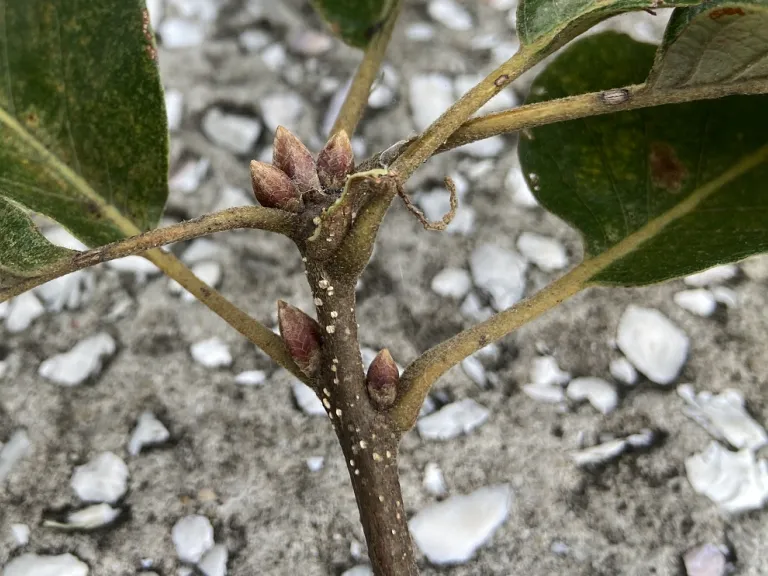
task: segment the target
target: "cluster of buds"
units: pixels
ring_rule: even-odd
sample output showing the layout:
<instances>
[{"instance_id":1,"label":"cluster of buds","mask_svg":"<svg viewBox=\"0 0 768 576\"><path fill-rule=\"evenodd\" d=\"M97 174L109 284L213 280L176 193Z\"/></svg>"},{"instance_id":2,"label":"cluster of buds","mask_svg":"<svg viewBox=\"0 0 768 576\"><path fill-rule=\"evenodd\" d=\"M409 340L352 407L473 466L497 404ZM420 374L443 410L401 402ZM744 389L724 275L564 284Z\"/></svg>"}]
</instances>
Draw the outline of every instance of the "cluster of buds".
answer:
<instances>
[{"instance_id":1,"label":"cluster of buds","mask_svg":"<svg viewBox=\"0 0 768 576\"><path fill-rule=\"evenodd\" d=\"M280 125L276 130L273 148L273 163L269 164L253 160L250 167L253 190L256 198L262 206L298 213L303 209L305 195L312 192L317 193L342 188L347 177L354 170L354 157L348 135L343 131L334 134L326 144L315 161L306 146L293 134Z\"/></svg>"}]
</instances>

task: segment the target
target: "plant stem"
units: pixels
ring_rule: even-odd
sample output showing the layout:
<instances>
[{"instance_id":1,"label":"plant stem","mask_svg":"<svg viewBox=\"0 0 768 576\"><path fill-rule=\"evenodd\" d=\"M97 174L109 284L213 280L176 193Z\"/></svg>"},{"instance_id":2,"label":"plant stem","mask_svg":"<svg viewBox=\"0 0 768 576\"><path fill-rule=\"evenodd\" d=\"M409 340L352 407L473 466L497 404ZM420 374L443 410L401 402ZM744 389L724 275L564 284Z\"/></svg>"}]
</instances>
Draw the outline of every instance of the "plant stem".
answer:
<instances>
[{"instance_id":1,"label":"plant stem","mask_svg":"<svg viewBox=\"0 0 768 576\"><path fill-rule=\"evenodd\" d=\"M484 104L543 57L534 47L523 47L514 56L491 73L449 108L408 147L391 166L391 170L397 173L401 182L405 182L419 166L429 158L446 140Z\"/></svg>"},{"instance_id":2,"label":"plant stem","mask_svg":"<svg viewBox=\"0 0 768 576\"><path fill-rule=\"evenodd\" d=\"M471 119L465 123L448 138L446 142L437 149L436 153L444 152L472 142L489 138L493 136L557 122L629 110L737 95L759 94L768 92L768 80L762 79L723 85L695 86L675 89L657 90L645 84L629 86L623 88L584 94L527 105L517 108Z\"/></svg>"},{"instance_id":3,"label":"plant stem","mask_svg":"<svg viewBox=\"0 0 768 576\"><path fill-rule=\"evenodd\" d=\"M692 213L707 199L744 174L768 161L768 145L765 145L735 164L719 176L701 186L667 211L657 216L601 254L585 260L565 275L536 294L439 344L424 353L408 366L401 377L402 392L391 412L393 418L402 432L409 430L415 423L424 400L434 382L452 367L489 344L501 338L541 315L592 284L599 273L626 256L656 236L670 224Z\"/></svg>"},{"instance_id":4,"label":"plant stem","mask_svg":"<svg viewBox=\"0 0 768 576\"><path fill-rule=\"evenodd\" d=\"M154 249L144 253L145 257L156 265L168 276L177 282L204 304L254 344L261 349L277 363L285 368L305 383L307 378L296 365L287 350L281 337L237 307L217 291L203 282L194 275L191 270L172 254L158 249Z\"/></svg>"},{"instance_id":5,"label":"plant stem","mask_svg":"<svg viewBox=\"0 0 768 576\"><path fill-rule=\"evenodd\" d=\"M331 130L331 136L344 129L351 139L367 105L371 87L375 81L383 60L396 22L402 5L401 0L396 0L381 28L365 49L363 59L356 72L338 116Z\"/></svg>"},{"instance_id":6,"label":"plant stem","mask_svg":"<svg viewBox=\"0 0 768 576\"><path fill-rule=\"evenodd\" d=\"M400 488L397 464L397 448L402 435L387 412L378 412L367 395L358 338L355 308L355 287L357 275L323 267L310 261L307 266L308 278L315 300L318 321L323 329L322 358L319 378L311 385L325 407L341 445L354 490L375 576L414 576L418 574Z\"/></svg>"}]
</instances>

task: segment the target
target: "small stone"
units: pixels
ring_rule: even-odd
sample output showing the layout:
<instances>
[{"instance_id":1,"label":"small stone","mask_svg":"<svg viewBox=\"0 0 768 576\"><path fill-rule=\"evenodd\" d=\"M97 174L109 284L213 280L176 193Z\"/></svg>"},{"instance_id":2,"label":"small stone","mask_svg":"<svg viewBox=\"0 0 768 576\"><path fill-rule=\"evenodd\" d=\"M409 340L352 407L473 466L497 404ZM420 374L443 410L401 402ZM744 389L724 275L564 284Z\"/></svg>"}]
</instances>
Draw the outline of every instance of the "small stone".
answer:
<instances>
[{"instance_id":1,"label":"small stone","mask_svg":"<svg viewBox=\"0 0 768 576\"><path fill-rule=\"evenodd\" d=\"M698 316L707 317L711 316L715 311L717 307L717 303L712 292L702 288L676 292L673 297L675 303L682 308Z\"/></svg>"},{"instance_id":2,"label":"small stone","mask_svg":"<svg viewBox=\"0 0 768 576\"><path fill-rule=\"evenodd\" d=\"M405 32L407 39L417 42L426 42L432 39L436 33L433 26L424 22L413 22L406 28Z\"/></svg>"},{"instance_id":3,"label":"small stone","mask_svg":"<svg viewBox=\"0 0 768 576\"><path fill-rule=\"evenodd\" d=\"M280 72L286 66L288 58L285 48L279 43L273 43L265 48L261 53L262 60L267 67L269 69L274 72Z\"/></svg>"},{"instance_id":4,"label":"small stone","mask_svg":"<svg viewBox=\"0 0 768 576\"><path fill-rule=\"evenodd\" d=\"M760 282L768 280L768 254L759 254L751 257L745 260L740 264L744 272L751 280L760 281Z\"/></svg>"},{"instance_id":5,"label":"small stone","mask_svg":"<svg viewBox=\"0 0 768 576\"><path fill-rule=\"evenodd\" d=\"M24 554L10 561L3 569L2 576L88 576L90 567L71 554L65 554L57 556L49 556L33 554Z\"/></svg>"},{"instance_id":6,"label":"small stone","mask_svg":"<svg viewBox=\"0 0 768 576\"><path fill-rule=\"evenodd\" d=\"M242 372L235 377L235 383L244 386L260 386L266 382L267 375L265 371L261 370L251 370Z\"/></svg>"},{"instance_id":7,"label":"small stone","mask_svg":"<svg viewBox=\"0 0 768 576\"><path fill-rule=\"evenodd\" d=\"M182 255L181 260L188 265L193 265L199 262L213 260L220 256L222 252L221 246L212 240L205 238L197 238L191 242Z\"/></svg>"},{"instance_id":8,"label":"small stone","mask_svg":"<svg viewBox=\"0 0 768 576\"><path fill-rule=\"evenodd\" d=\"M511 193L513 202L518 205L525 208L533 208L539 205L528 184L524 176L516 154L513 166L508 171L504 182L506 190Z\"/></svg>"},{"instance_id":9,"label":"small stone","mask_svg":"<svg viewBox=\"0 0 768 576\"><path fill-rule=\"evenodd\" d=\"M557 556L566 556L570 552L570 548L564 542L558 541L553 541L550 547L550 551Z\"/></svg>"},{"instance_id":10,"label":"small stone","mask_svg":"<svg viewBox=\"0 0 768 576\"><path fill-rule=\"evenodd\" d=\"M333 46L333 39L327 34L314 30L301 28L296 30L289 34L288 39L288 46L291 51L296 54L307 57L314 57L319 56L329 51Z\"/></svg>"},{"instance_id":11,"label":"small stone","mask_svg":"<svg viewBox=\"0 0 768 576\"><path fill-rule=\"evenodd\" d=\"M533 361L530 376L533 384L541 386L562 386L568 383L571 379L571 374L560 369L556 359L552 356L546 356L536 357Z\"/></svg>"},{"instance_id":12,"label":"small stone","mask_svg":"<svg viewBox=\"0 0 768 576\"><path fill-rule=\"evenodd\" d=\"M313 390L301 382L296 380L293 385L292 389L295 400L301 410L306 414L310 416L315 416L326 415L326 411L322 403Z\"/></svg>"},{"instance_id":13,"label":"small stone","mask_svg":"<svg viewBox=\"0 0 768 576\"><path fill-rule=\"evenodd\" d=\"M228 550L223 544L217 544L212 547L203 557L198 566L199 570L206 576L226 576L227 570Z\"/></svg>"},{"instance_id":14,"label":"small stone","mask_svg":"<svg viewBox=\"0 0 768 576\"><path fill-rule=\"evenodd\" d=\"M522 299L525 291L526 281L527 261L515 251L508 250L493 244L483 244L474 250L470 257L470 269L475 285L490 294L494 309L500 311L510 307Z\"/></svg>"},{"instance_id":15,"label":"small stone","mask_svg":"<svg viewBox=\"0 0 768 576\"><path fill-rule=\"evenodd\" d=\"M727 264L713 267L701 272L685 277L684 281L687 285L695 287L704 287L725 282L735 277L738 273L739 269L735 264Z\"/></svg>"},{"instance_id":16,"label":"small stone","mask_svg":"<svg viewBox=\"0 0 768 576\"><path fill-rule=\"evenodd\" d=\"M155 446L165 442L170 438L170 433L163 423L151 412L145 411L139 416L137 424L132 434L128 444L128 451L131 456L137 456L145 446Z\"/></svg>"},{"instance_id":17,"label":"small stone","mask_svg":"<svg viewBox=\"0 0 768 576\"><path fill-rule=\"evenodd\" d=\"M528 396L536 401L548 403L560 403L565 401L565 392L560 386L549 385L527 384L522 387L522 391Z\"/></svg>"},{"instance_id":18,"label":"small stone","mask_svg":"<svg viewBox=\"0 0 768 576\"><path fill-rule=\"evenodd\" d=\"M170 18L164 20L160 25L158 30L163 46L168 49L181 49L195 47L203 43L206 35L203 23L193 20L178 18Z\"/></svg>"},{"instance_id":19,"label":"small stone","mask_svg":"<svg viewBox=\"0 0 768 576\"><path fill-rule=\"evenodd\" d=\"M342 576L373 576L373 572L370 566L366 565L358 565L342 573Z\"/></svg>"},{"instance_id":20,"label":"small stone","mask_svg":"<svg viewBox=\"0 0 768 576\"><path fill-rule=\"evenodd\" d=\"M458 147L457 150L474 158L484 159L485 158L495 158L503 151L506 146L506 142L502 136L494 136L480 140Z\"/></svg>"},{"instance_id":21,"label":"small stone","mask_svg":"<svg viewBox=\"0 0 768 576\"><path fill-rule=\"evenodd\" d=\"M745 401L743 395L736 389L727 389L717 395L704 391L696 394L692 386L688 385L682 385L677 388L679 396L685 400L688 406L684 409L684 413L698 423L716 438L724 440L737 449L745 449L757 450L768 444L768 434L765 429L748 414L745 408Z\"/></svg>"},{"instance_id":22,"label":"small stone","mask_svg":"<svg viewBox=\"0 0 768 576\"><path fill-rule=\"evenodd\" d=\"M468 272L461 268L445 268L434 277L431 283L431 289L437 294L444 297L459 299L463 298L469 291L471 287L471 278Z\"/></svg>"},{"instance_id":23,"label":"small stone","mask_svg":"<svg viewBox=\"0 0 768 576\"><path fill-rule=\"evenodd\" d=\"M306 459L306 463L307 467L310 471L314 473L319 471L323 468L324 464L324 456L313 456Z\"/></svg>"},{"instance_id":24,"label":"small stone","mask_svg":"<svg viewBox=\"0 0 768 576\"><path fill-rule=\"evenodd\" d=\"M756 460L753 450L746 449L736 452L731 452L714 440L703 453L693 455L685 461L686 472L690 483L695 492L704 495L717 504L722 512L728 514L738 514L762 508L768 500L768 460Z\"/></svg>"},{"instance_id":25,"label":"small stone","mask_svg":"<svg viewBox=\"0 0 768 576\"><path fill-rule=\"evenodd\" d=\"M164 0L147 0L146 4L150 19L150 23L153 29L157 29L162 20L164 16Z\"/></svg>"},{"instance_id":26,"label":"small stone","mask_svg":"<svg viewBox=\"0 0 768 576\"><path fill-rule=\"evenodd\" d=\"M712 544L706 544L687 551L683 556L683 560L685 567L687 576L725 576L727 573L727 559L720 547Z\"/></svg>"},{"instance_id":27,"label":"small stone","mask_svg":"<svg viewBox=\"0 0 768 576\"><path fill-rule=\"evenodd\" d=\"M115 503L126 493L129 472L128 468L123 460L112 452L104 452L90 460L87 464L76 467L70 482L71 486L79 498L86 502L98 502Z\"/></svg>"},{"instance_id":28,"label":"small stone","mask_svg":"<svg viewBox=\"0 0 768 576\"><path fill-rule=\"evenodd\" d=\"M635 367L652 381L658 384L670 384L677 378L687 358L689 346L689 337L658 310L629 305L620 319L617 334L617 344L626 357Z\"/></svg>"},{"instance_id":29,"label":"small stone","mask_svg":"<svg viewBox=\"0 0 768 576\"><path fill-rule=\"evenodd\" d=\"M170 89L165 92L165 102L168 125L169 130L172 132L178 131L180 129L183 117L183 95L179 90Z\"/></svg>"},{"instance_id":30,"label":"small stone","mask_svg":"<svg viewBox=\"0 0 768 576\"><path fill-rule=\"evenodd\" d=\"M392 105L398 92L399 82L399 75L394 67L388 64L383 64L379 73L379 79L374 85L369 96L368 105L374 109L382 109Z\"/></svg>"},{"instance_id":31,"label":"small stone","mask_svg":"<svg viewBox=\"0 0 768 576\"><path fill-rule=\"evenodd\" d=\"M608 382L599 378L589 377L582 377L572 380L569 384L567 390L567 395L571 400L578 401L587 400L596 409L603 414L607 414L613 411L618 405L618 394L614 386Z\"/></svg>"},{"instance_id":32,"label":"small stone","mask_svg":"<svg viewBox=\"0 0 768 576\"><path fill-rule=\"evenodd\" d=\"M417 513L410 521L409 525L414 541L430 562L437 565L462 564L470 560L478 549L489 541L498 528L504 523L508 515L513 496L509 485L497 485L478 489L470 494L453 496L439 503L431 505Z\"/></svg>"},{"instance_id":33,"label":"small stone","mask_svg":"<svg viewBox=\"0 0 768 576\"><path fill-rule=\"evenodd\" d=\"M29 541L30 529L28 525L19 523L11 524L10 529L14 544L17 547L22 547L27 545Z\"/></svg>"},{"instance_id":34,"label":"small stone","mask_svg":"<svg viewBox=\"0 0 768 576\"><path fill-rule=\"evenodd\" d=\"M193 265L191 269L195 276L209 286L216 288L220 284L222 277L222 268L221 264L215 261L202 261ZM171 279L168 285L169 291L173 294L181 294L182 301L189 302L195 301L196 297L185 289L177 282Z\"/></svg>"},{"instance_id":35,"label":"small stone","mask_svg":"<svg viewBox=\"0 0 768 576\"><path fill-rule=\"evenodd\" d=\"M635 368L624 356L612 360L609 366L609 371L613 378L626 385L633 385L637 383L638 375Z\"/></svg>"},{"instance_id":36,"label":"small stone","mask_svg":"<svg viewBox=\"0 0 768 576\"><path fill-rule=\"evenodd\" d=\"M95 287L94 277L90 270L79 270L54 279L39 286L34 289L35 294L43 301L47 310L57 313L65 309L76 310L85 302L90 299Z\"/></svg>"},{"instance_id":37,"label":"small stone","mask_svg":"<svg viewBox=\"0 0 768 576\"><path fill-rule=\"evenodd\" d=\"M66 530L93 530L111 524L122 514L122 510L118 508L112 508L109 504L103 503L90 506L67 515L66 522L51 521L51 520L44 521L44 526Z\"/></svg>"},{"instance_id":38,"label":"small stone","mask_svg":"<svg viewBox=\"0 0 768 576\"><path fill-rule=\"evenodd\" d=\"M38 298L30 290L17 296L9 302L9 307L5 316L5 328L10 334L19 333L25 330L39 317L45 312L45 308Z\"/></svg>"},{"instance_id":39,"label":"small stone","mask_svg":"<svg viewBox=\"0 0 768 576\"><path fill-rule=\"evenodd\" d=\"M250 53L254 53L259 51L271 43L272 39L268 33L262 30L248 30L239 35L239 43Z\"/></svg>"},{"instance_id":40,"label":"small stone","mask_svg":"<svg viewBox=\"0 0 768 576\"><path fill-rule=\"evenodd\" d=\"M204 554L210 550L214 545L214 532L211 524L207 517L200 515L190 515L182 518L175 523L172 529L172 540L175 546L178 557L181 561L194 564L200 561Z\"/></svg>"},{"instance_id":41,"label":"small stone","mask_svg":"<svg viewBox=\"0 0 768 576\"><path fill-rule=\"evenodd\" d=\"M298 122L302 114L306 110L306 105L301 97L297 94L293 92L282 92L268 95L260 99L260 106L264 123L271 132L275 132L280 125L290 129L295 129Z\"/></svg>"},{"instance_id":42,"label":"small stone","mask_svg":"<svg viewBox=\"0 0 768 576\"><path fill-rule=\"evenodd\" d=\"M182 166L169 180L169 186L172 190L181 192L185 194L189 194L197 191L202 181L205 177L210 167L210 160L206 158L186 161Z\"/></svg>"},{"instance_id":43,"label":"small stone","mask_svg":"<svg viewBox=\"0 0 768 576\"><path fill-rule=\"evenodd\" d=\"M0 486L2 484L18 463L22 459L30 452L31 446L31 442L26 432L22 429L14 432L5 444L0 446Z\"/></svg>"},{"instance_id":44,"label":"small stone","mask_svg":"<svg viewBox=\"0 0 768 576\"><path fill-rule=\"evenodd\" d=\"M428 6L428 12L431 18L453 31L467 31L471 29L473 25L472 17L466 9L454 0L431 0Z\"/></svg>"},{"instance_id":45,"label":"small stone","mask_svg":"<svg viewBox=\"0 0 768 576\"><path fill-rule=\"evenodd\" d=\"M737 308L739 304L739 297L736 291L730 288L722 286L716 286L711 288L712 295L713 295L716 302L723 304L728 308Z\"/></svg>"},{"instance_id":46,"label":"small stone","mask_svg":"<svg viewBox=\"0 0 768 576\"><path fill-rule=\"evenodd\" d=\"M580 467L587 467L599 465L614 459L621 455L627 449L627 441L624 439L615 439L595 446L572 452L570 455L575 464Z\"/></svg>"},{"instance_id":47,"label":"small stone","mask_svg":"<svg viewBox=\"0 0 768 576\"><path fill-rule=\"evenodd\" d=\"M134 274L137 284L141 284L145 283L148 277L159 274L160 270L157 266L148 260L140 256L134 255L110 261L106 263L107 267L120 273Z\"/></svg>"},{"instance_id":48,"label":"small stone","mask_svg":"<svg viewBox=\"0 0 768 576\"><path fill-rule=\"evenodd\" d=\"M482 303L478 295L474 292L470 292L460 306L460 313L465 317L476 322L481 322L487 319L493 315L493 310Z\"/></svg>"},{"instance_id":49,"label":"small stone","mask_svg":"<svg viewBox=\"0 0 768 576\"><path fill-rule=\"evenodd\" d=\"M190 352L194 361L207 368L216 368L227 367L231 365L233 360L228 347L219 337L213 337L208 339L197 342L190 347Z\"/></svg>"},{"instance_id":50,"label":"small stone","mask_svg":"<svg viewBox=\"0 0 768 576\"><path fill-rule=\"evenodd\" d=\"M558 240L534 233L528 232L524 232L518 237L517 244L518 251L525 257L543 271L547 272L551 272L565 268L568 264L568 258L564 247Z\"/></svg>"},{"instance_id":51,"label":"small stone","mask_svg":"<svg viewBox=\"0 0 768 576\"><path fill-rule=\"evenodd\" d=\"M250 152L261 134L262 128L261 124L258 120L245 116L226 113L217 108L210 108L202 119L202 129L204 133L214 144L237 154L246 154Z\"/></svg>"},{"instance_id":52,"label":"small stone","mask_svg":"<svg viewBox=\"0 0 768 576\"><path fill-rule=\"evenodd\" d=\"M102 332L93 336L83 339L67 352L56 355L44 361L38 369L38 374L42 377L57 384L67 387L76 386L97 375L101 371L104 360L112 356L116 350L116 343L110 334Z\"/></svg>"},{"instance_id":53,"label":"small stone","mask_svg":"<svg viewBox=\"0 0 768 576\"><path fill-rule=\"evenodd\" d=\"M465 399L447 405L435 412L418 420L417 425L420 436L426 440L448 440L470 432L485 423L491 414L487 409L471 399Z\"/></svg>"},{"instance_id":54,"label":"small stone","mask_svg":"<svg viewBox=\"0 0 768 576\"><path fill-rule=\"evenodd\" d=\"M429 462L424 469L424 475L422 484L426 491L432 495L440 497L445 495L447 491L443 474L439 466L433 462Z\"/></svg>"},{"instance_id":55,"label":"small stone","mask_svg":"<svg viewBox=\"0 0 768 576\"><path fill-rule=\"evenodd\" d=\"M420 74L411 78L409 85L409 101L416 129L420 132L424 130L446 110L454 103L453 86L451 81L447 76L440 74Z\"/></svg>"},{"instance_id":56,"label":"small stone","mask_svg":"<svg viewBox=\"0 0 768 576\"><path fill-rule=\"evenodd\" d=\"M462 368L464 372L475 384L481 388L485 388L487 384L487 380L485 368L480 360L473 356L471 356L464 359L461 363Z\"/></svg>"}]
</instances>

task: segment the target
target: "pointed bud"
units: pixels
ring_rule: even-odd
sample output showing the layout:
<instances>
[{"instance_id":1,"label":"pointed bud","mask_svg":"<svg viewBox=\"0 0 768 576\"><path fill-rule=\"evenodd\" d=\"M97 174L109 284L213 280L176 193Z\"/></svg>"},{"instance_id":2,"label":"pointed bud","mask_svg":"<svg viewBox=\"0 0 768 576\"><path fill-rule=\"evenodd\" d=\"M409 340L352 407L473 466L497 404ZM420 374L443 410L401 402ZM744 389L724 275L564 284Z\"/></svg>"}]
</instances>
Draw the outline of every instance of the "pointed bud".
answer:
<instances>
[{"instance_id":1,"label":"pointed bud","mask_svg":"<svg viewBox=\"0 0 768 576\"><path fill-rule=\"evenodd\" d=\"M315 162L310 152L298 138L281 125L277 127L273 147L273 164L285 173L292 180L300 195L312 190L321 190Z\"/></svg>"},{"instance_id":2,"label":"pointed bud","mask_svg":"<svg viewBox=\"0 0 768 576\"><path fill-rule=\"evenodd\" d=\"M318 156L317 163L317 171L320 182L324 189L337 189L343 187L346 177L354 170L354 156L350 141L346 131L342 130L332 136Z\"/></svg>"},{"instance_id":3,"label":"pointed bud","mask_svg":"<svg viewBox=\"0 0 768 576\"><path fill-rule=\"evenodd\" d=\"M311 378L317 374L321 359L321 330L319 324L307 314L279 299L278 304L278 320L280 332L283 340L294 361L304 374Z\"/></svg>"},{"instance_id":4,"label":"pointed bud","mask_svg":"<svg viewBox=\"0 0 768 576\"><path fill-rule=\"evenodd\" d=\"M296 188L291 180L284 172L272 165L257 161L251 161L250 168L253 191L256 198L263 207L277 208L291 212L299 212L303 204Z\"/></svg>"},{"instance_id":5,"label":"pointed bud","mask_svg":"<svg viewBox=\"0 0 768 576\"><path fill-rule=\"evenodd\" d=\"M366 379L367 390L370 398L375 406L381 410L389 409L394 403L397 395L397 390L399 382L399 371L395 362L387 349L383 349L378 354L369 367Z\"/></svg>"}]
</instances>

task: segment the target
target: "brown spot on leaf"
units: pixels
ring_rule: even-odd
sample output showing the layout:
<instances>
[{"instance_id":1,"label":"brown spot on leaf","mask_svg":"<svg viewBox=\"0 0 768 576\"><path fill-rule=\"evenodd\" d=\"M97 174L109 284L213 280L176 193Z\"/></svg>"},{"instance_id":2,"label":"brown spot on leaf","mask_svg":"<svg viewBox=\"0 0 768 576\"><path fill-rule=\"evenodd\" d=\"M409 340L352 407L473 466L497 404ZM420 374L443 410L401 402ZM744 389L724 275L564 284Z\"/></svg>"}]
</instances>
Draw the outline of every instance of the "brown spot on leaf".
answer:
<instances>
[{"instance_id":1,"label":"brown spot on leaf","mask_svg":"<svg viewBox=\"0 0 768 576\"><path fill-rule=\"evenodd\" d=\"M713 20L717 20L724 16L744 16L745 14L742 8L736 7L725 7L723 8L716 9L710 12L709 17Z\"/></svg>"},{"instance_id":2,"label":"brown spot on leaf","mask_svg":"<svg viewBox=\"0 0 768 576\"><path fill-rule=\"evenodd\" d=\"M688 175L688 171L676 154L675 149L669 144L665 142L655 142L651 144L649 156L649 165L653 184L658 187L663 188L671 192L676 192L680 191L683 182Z\"/></svg>"}]
</instances>

